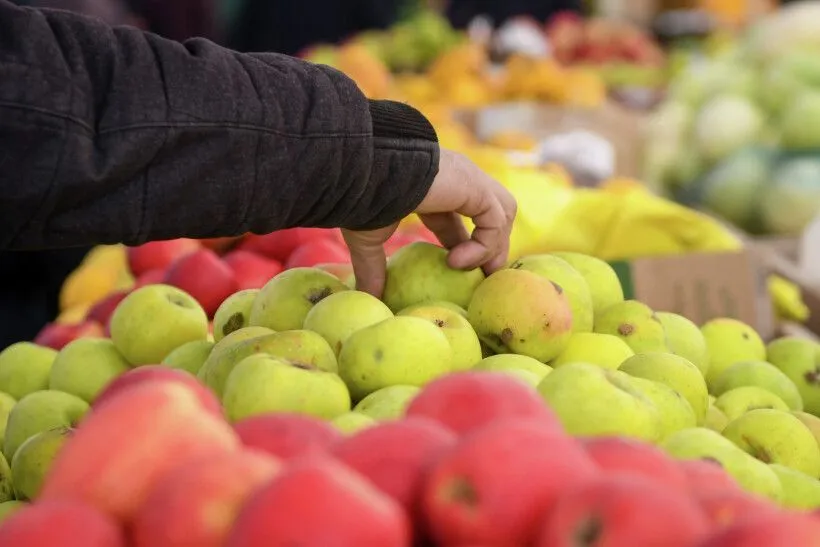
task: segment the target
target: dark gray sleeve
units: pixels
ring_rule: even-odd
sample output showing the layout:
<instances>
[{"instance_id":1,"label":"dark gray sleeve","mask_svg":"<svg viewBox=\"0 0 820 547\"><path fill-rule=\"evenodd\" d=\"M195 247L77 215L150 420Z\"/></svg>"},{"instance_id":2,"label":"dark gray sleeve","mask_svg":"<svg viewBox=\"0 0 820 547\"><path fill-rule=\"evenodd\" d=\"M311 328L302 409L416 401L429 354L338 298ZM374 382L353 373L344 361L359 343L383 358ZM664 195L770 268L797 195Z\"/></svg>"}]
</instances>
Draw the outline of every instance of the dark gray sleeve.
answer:
<instances>
[{"instance_id":1,"label":"dark gray sleeve","mask_svg":"<svg viewBox=\"0 0 820 547\"><path fill-rule=\"evenodd\" d=\"M22 8L0 1L0 249L22 249L120 242L134 244L156 239L237 235L248 231L261 233L292 226L371 228L387 225L413 210L427 192L439 165L435 130L421 114L404 104L367 100L351 80L332 69L273 54L238 54L201 39L179 44L130 28L111 28L99 22L69 13Z\"/></svg>"}]
</instances>

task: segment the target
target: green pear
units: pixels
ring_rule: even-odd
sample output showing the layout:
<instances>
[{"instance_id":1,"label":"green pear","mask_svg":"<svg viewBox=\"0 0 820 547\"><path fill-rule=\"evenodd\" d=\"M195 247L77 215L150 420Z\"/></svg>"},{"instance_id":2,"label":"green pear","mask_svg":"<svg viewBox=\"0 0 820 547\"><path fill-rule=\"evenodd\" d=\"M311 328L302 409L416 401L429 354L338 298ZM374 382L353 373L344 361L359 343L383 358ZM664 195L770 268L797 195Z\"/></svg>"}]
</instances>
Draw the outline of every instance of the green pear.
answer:
<instances>
[{"instance_id":1,"label":"green pear","mask_svg":"<svg viewBox=\"0 0 820 547\"><path fill-rule=\"evenodd\" d=\"M595 326L594 331L597 333L613 335L624 341L635 353L650 352L669 352L664 328L652 309L648 306L635 300L627 300L615 304L604 310L595 317Z\"/></svg>"},{"instance_id":2,"label":"green pear","mask_svg":"<svg viewBox=\"0 0 820 547\"><path fill-rule=\"evenodd\" d=\"M59 451L73 434L74 430L69 427L61 426L40 432L26 440L18 449L11 462L11 468L15 492L17 500L30 501L36 499L46 476Z\"/></svg>"},{"instance_id":3,"label":"green pear","mask_svg":"<svg viewBox=\"0 0 820 547\"><path fill-rule=\"evenodd\" d=\"M537 389L541 396L557 415L568 432L578 436L596 436L617 435L637 438L652 442L657 441L662 434L661 416L651 399L640 390L628 375L585 363L573 363L555 369L542 380Z\"/></svg>"},{"instance_id":4,"label":"green pear","mask_svg":"<svg viewBox=\"0 0 820 547\"><path fill-rule=\"evenodd\" d=\"M316 332L325 339L338 357L344 342L353 332L374 324L393 316L392 311L376 297L364 292L352 290L339 292L331 295L316 304L308 313L304 322L304 329Z\"/></svg>"},{"instance_id":5,"label":"green pear","mask_svg":"<svg viewBox=\"0 0 820 547\"><path fill-rule=\"evenodd\" d=\"M816 478L820 476L820 449L810 430L796 417L785 411L770 409L754 409L730 422L722 432L723 436L733 442L743 450L764 463L778 463L796 469Z\"/></svg>"},{"instance_id":6,"label":"green pear","mask_svg":"<svg viewBox=\"0 0 820 547\"><path fill-rule=\"evenodd\" d=\"M369 394L356 404L353 411L366 415L377 421L382 421L398 419L402 417L413 398L419 393L420 388L416 386L404 385L394 385L380 389Z\"/></svg>"},{"instance_id":7,"label":"green pear","mask_svg":"<svg viewBox=\"0 0 820 547\"><path fill-rule=\"evenodd\" d=\"M416 308L423 307L441 307L449 309L460 314L465 318L469 318L466 309L452 302L441 300L431 300L409 306L401 310L399 313L405 314Z\"/></svg>"},{"instance_id":8,"label":"green pear","mask_svg":"<svg viewBox=\"0 0 820 547\"><path fill-rule=\"evenodd\" d=\"M558 356L549 363L554 369L566 364L576 362L584 362L597 365L608 369L617 370L624 361L635 354L631 347L619 337L607 334L593 333L574 333L570 338L566 347Z\"/></svg>"},{"instance_id":9,"label":"green pear","mask_svg":"<svg viewBox=\"0 0 820 547\"><path fill-rule=\"evenodd\" d=\"M532 373L539 381L553 370L551 367L533 358L521 355L513 354L501 354L484 358L473 366L472 370L494 372L526 371Z\"/></svg>"},{"instance_id":10,"label":"green pear","mask_svg":"<svg viewBox=\"0 0 820 547\"><path fill-rule=\"evenodd\" d=\"M117 349L112 341L108 339L88 338L80 338L69 343L60 351L52 366L49 385L49 389L69 393L77 396L89 403L93 402L97 396L108 384L119 376L131 370L130 365Z\"/></svg>"},{"instance_id":11,"label":"green pear","mask_svg":"<svg viewBox=\"0 0 820 547\"><path fill-rule=\"evenodd\" d=\"M418 306L398 313L401 316L417 317L429 321L438 327L449 341L452 352L451 370L455 372L469 370L482 359L482 352L479 339L468 320L457 312L446 308L433 306Z\"/></svg>"},{"instance_id":12,"label":"green pear","mask_svg":"<svg viewBox=\"0 0 820 547\"><path fill-rule=\"evenodd\" d=\"M331 347L319 334L306 330L293 330L273 333L241 341L220 351L215 348L200 369L197 375L199 379L221 397L228 377L235 366L244 359L256 354L267 354L328 372L337 372L338 368L335 356Z\"/></svg>"},{"instance_id":13,"label":"green pear","mask_svg":"<svg viewBox=\"0 0 820 547\"><path fill-rule=\"evenodd\" d=\"M720 409L729 421L733 421L751 410L760 409L772 409L784 411L788 411L789 407L782 399L773 393L763 388L756 386L744 386L732 389L725 392L716 399L714 407Z\"/></svg>"},{"instance_id":14,"label":"green pear","mask_svg":"<svg viewBox=\"0 0 820 547\"><path fill-rule=\"evenodd\" d=\"M681 460L709 460L721 466L746 491L760 495L778 503L783 497L782 487L775 473L765 464L747 454L730 441L711 429L699 427L678 431L664 440L660 446L672 457Z\"/></svg>"},{"instance_id":15,"label":"green pear","mask_svg":"<svg viewBox=\"0 0 820 547\"><path fill-rule=\"evenodd\" d=\"M503 269L492 274L478 286L468 307L469 320L481 340L497 353L514 353L526 355L545 363L553 359L565 349L572 333L572 315L567 298L560 287L538 275L525 270Z\"/></svg>"},{"instance_id":16,"label":"green pear","mask_svg":"<svg viewBox=\"0 0 820 547\"><path fill-rule=\"evenodd\" d=\"M48 388L51 369L58 352L50 348L44 347L28 342L19 342L9 346L0 353L0 390L14 398L19 399L32 392Z\"/></svg>"},{"instance_id":17,"label":"green pear","mask_svg":"<svg viewBox=\"0 0 820 547\"><path fill-rule=\"evenodd\" d=\"M723 430L730 420L720 408L712 404L710 404L703 422L703 427L710 429L721 434Z\"/></svg>"},{"instance_id":18,"label":"green pear","mask_svg":"<svg viewBox=\"0 0 820 547\"><path fill-rule=\"evenodd\" d=\"M449 342L442 330L427 320L408 316L396 316L353 333L344 344L339 357L339 374L348 386L355 400L360 400L370 393L389 386L400 384L420 387L452 370L452 350Z\"/></svg>"},{"instance_id":19,"label":"green pear","mask_svg":"<svg viewBox=\"0 0 820 547\"><path fill-rule=\"evenodd\" d=\"M585 278L590 289L593 307L594 318L605 309L625 299L622 286L615 270L606 262L595 257L579 253L569 252L555 252L551 254L560 258L568 263Z\"/></svg>"},{"instance_id":20,"label":"green pear","mask_svg":"<svg viewBox=\"0 0 820 547\"><path fill-rule=\"evenodd\" d=\"M671 312L655 312L664 328L668 346L671 352L687 359L699 369L704 376L708 373L709 363L709 354L705 339L699 327L687 318Z\"/></svg>"},{"instance_id":21,"label":"green pear","mask_svg":"<svg viewBox=\"0 0 820 547\"><path fill-rule=\"evenodd\" d=\"M44 390L32 393L19 400L9 415L3 449L4 454L8 460L12 460L18 448L31 437L42 431L62 426L75 427L89 410L89 404L75 395L53 390Z\"/></svg>"},{"instance_id":22,"label":"green pear","mask_svg":"<svg viewBox=\"0 0 820 547\"><path fill-rule=\"evenodd\" d=\"M809 430L813 435L820 448L820 417L801 411L792 411L791 414L800 420Z\"/></svg>"},{"instance_id":23,"label":"green pear","mask_svg":"<svg viewBox=\"0 0 820 547\"><path fill-rule=\"evenodd\" d=\"M265 354L257 354L246 358L236 365L227 377L222 400L228 418L234 422L253 416L269 413L282 412L298 413L326 419L331 419L351 410L351 401L349 391L339 376L307 364L291 362L283 358Z\"/></svg>"},{"instance_id":24,"label":"green pear","mask_svg":"<svg viewBox=\"0 0 820 547\"><path fill-rule=\"evenodd\" d=\"M351 289L332 274L317 268L300 267L285 270L274 277L261 289L254 301L250 312L249 325L266 327L275 331L302 330L305 318L313 306L331 294L349 290Z\"/></svg>"},{"instance_id":25,"label":"green pear","mask_svg":"<svg viewBox=\"0 0 820 547\"><path fill-rule=\"evenodd\" d=\"M355 411L351 411L340 415L332 419L330 423L340 431L347 435L351 435L363 429L377 424L378 422L369 416Z\"/></svg>"},{"instance_id":26,"label":"green pear","mask_svg":"<svg viewBox=\"0 0 820 547\"><path fill-rule=\"evenodd\" d=\"M716 378L726 369L737 362L743 361L766 360L766 348L758 333L750 326L740 321L730 318L717 318L709 321L700 327L705 340L710 359L706 377L707 383L710 387Z\"/></svg>"},{"instance_id":27,"label":"green pear","mask_svg":"<svg viewBox=\"0 0 820 547\"><path fill-rule=\"evenodd\" d=\"M480 268L467 271L454 269L447 264L448 251L440 246L425 242L415 242L404 246L395 252L387 261L385 286L382 298L394 313L415 304L435 300L444 300L452 302L463 308L467 306L471 299L475 290L486 277Z\"/></svg>"},{"instance_id":28,"label":"green pear","mask_svg":"<svg viewBox=\"0 0 820 547\"><path fill-rule=\"evenodd\" d=\"M197 340L182 345L171 352L161 363L167 367L186 371L196 376L209 356L215 346L214 342L206 340Z\"/></svg>"},{"instance_id":29,"label":"green pear","mask_svg":"<svg viewBox=\"0 0 820 547\"><path fill-rule=\"evenodd\" d=\"M742 361L734 364L725 369L720 375L713 377L712 392L717 396L737 387L752 386L761 387L775 394L787 404L791 410L803 410L803 401L797 388L790 378L775 366L765 361Z\"/></svg>"},{"instance_id":30,"label":"green pear","mask_svg":"<svg viewBox=\"0 0 820 547\"><path fill-rule=\"evenodd\" d=\"M573 332L580 333L592 332L593 326L593 307L591 291L586 279L572 266L562 258L547 254L525 256L512 263L510 268L529 271L539 275L561 287L569 303L573 319Z\"/></svg>"},{"instance_id":31,"label":"green pear","mask_svg":"<svg viewBox=\"0 0 820 547\"><path fill-rule=\"evenodd\" d=\"M8 418L8 417L12 409L17 401L12 397L4 392L0 392L0 449L3 445Z\"/></svg>"},{"instance_id":32,"label":"green pear","mask_svg":"<svg viewBox=\"0 0 820 547\"><path fill-rule=\"evenodd\" d=\"M208 336L208 318L201 306L191 295L178 288L162 284L154 284L138 288L123 299L115 310L110 320L111 339L116 347L126 360L134 366L158 364L172 351L185 343L196 340L206 340Z\"/></svg>"},{"instance_id":33,"label":"green pear","mask_svg":"<svg viewBox=\"0 0 820 547\"><path fill-rule=\"evenodd\" d=\"M14 500L4 502L0 502L0 526L3 522L5 520L17 511L27 506L28 504L27 502Z\"/></svg>"},{"instance_id":34,"label":"green pear","mask_svg":"<svg viewBox=\"0 0 820 547\"><path fill-rule=\"evenodd\" d=\"M271 334L273 334L275 331L264 327L250 326L242 328L231 333L215 343L211 353L216 353L221 352L243 341Z\"/></svg>"},{"instance_id":35,"label":"green pear","mask_svg":"<svg viewBox=\"0 0 820 547\"><path fill-rule=\"evenodd\" d=\"M251 309L260 289L244 289L235 293L223 301L215 313L213 320L213 331L214 341L218 342L231 333L250 325L250 315Z\"/></svg>"},{"instance_id":36,"label":"green pear","mask_svg":"<svg viewBox=\"0 0 820 547\"><path fill-rule=\"evenodd\" d=\"M15 499L13 480L11 469L7 459L0 453L0 504Z\"/></svg>"},{"instance_id":37,"label":"green pear","mask_svg":"<svg viewBox=\"0 0 820 547\"><path fill-rule=\"evenodd\" d=\"M794 337L783 337L768 344L767 351L767 360L789 377L796 386L804 403L804 410L815 415L820 415L820 345L811 340Z\"/></svg>"},{"instance_id":38,"label":"green pear","mask_svg":"<svg viewBox=\"0 0 820 547\"><path fill-rule=\"evenodd\" d=\"M782 465L773 463L768 465L778 477L781 483L783 491L782 506L787 509L800 510L812 510L820 508L820 481L816 478L810 476L792 468Z\"/></svg>"},{"instance_id":39,"label":"green pear","mask_svg":"<svg viewBox=\"0 0 820 547\"><path fill-rule=\"evenodd\" d=\"M631 381L635 387L653 403L659 412L661 433L658 439L663 439L675 432L681 430L698 426L696 415L691 405L680 393L662 382L636 377L631 377Z\"/></svg>"}]
</instances>

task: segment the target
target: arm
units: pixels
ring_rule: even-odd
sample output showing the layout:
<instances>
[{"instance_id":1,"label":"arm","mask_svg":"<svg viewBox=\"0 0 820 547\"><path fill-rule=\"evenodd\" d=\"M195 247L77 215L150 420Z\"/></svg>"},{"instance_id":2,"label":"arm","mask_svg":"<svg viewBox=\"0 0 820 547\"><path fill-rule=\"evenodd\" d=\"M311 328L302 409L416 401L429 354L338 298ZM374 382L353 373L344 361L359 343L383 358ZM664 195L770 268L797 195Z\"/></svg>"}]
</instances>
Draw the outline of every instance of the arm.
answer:
<instances>
[{"instance_id":1,"label":"arm","mask_svg":"<svg viewBox=\"0 0 820 547\"><path fill-rule=\"evenodd\" d=\"M386 226L413 210L424 197L437 171L439 153L433 128L418 112L401 104L367 101L350 80L334 70L271 54L240 55L199 39L180 45L131 28L111 28L76 15L20 8L0 1L0 250L121 242L135 244L154 239L262 233L291 226L335 226L358 229Z\"/></svg>"}]
</instances>

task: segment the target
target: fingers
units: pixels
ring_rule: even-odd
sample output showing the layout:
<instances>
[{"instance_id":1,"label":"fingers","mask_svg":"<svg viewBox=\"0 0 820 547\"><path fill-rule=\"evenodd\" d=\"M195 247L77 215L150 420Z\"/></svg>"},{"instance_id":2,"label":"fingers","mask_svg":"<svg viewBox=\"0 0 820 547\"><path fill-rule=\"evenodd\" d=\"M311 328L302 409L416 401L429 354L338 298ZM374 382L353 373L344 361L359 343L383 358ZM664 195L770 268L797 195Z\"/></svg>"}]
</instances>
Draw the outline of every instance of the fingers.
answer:
<instances>
[{"instance_id":1,"label":"fingers","mask_svg":"<svg viewBox=\"0 0 820 547\"><path fill-rule=\"evenodd\" d=\"M419 215L425 226L433 232L444 247L448 249L452 249L462 243L469 240L470 236L460 216L454 213L433 213L435 214Z\"/></svg>"},{"instance_id":2,"label":"fingers","mask_svg":"<svg viewBox=\"0 0 820 547\"><path fill-rule=\"evenodd\" d=\"M356 280L356 289L380 298L382 295L386 277L386 257L383 245L396 228L397 224L390 227L379 230L359 232L344 230L343 235L350 252L351 262Z\"/></svg>"}]
</instances>

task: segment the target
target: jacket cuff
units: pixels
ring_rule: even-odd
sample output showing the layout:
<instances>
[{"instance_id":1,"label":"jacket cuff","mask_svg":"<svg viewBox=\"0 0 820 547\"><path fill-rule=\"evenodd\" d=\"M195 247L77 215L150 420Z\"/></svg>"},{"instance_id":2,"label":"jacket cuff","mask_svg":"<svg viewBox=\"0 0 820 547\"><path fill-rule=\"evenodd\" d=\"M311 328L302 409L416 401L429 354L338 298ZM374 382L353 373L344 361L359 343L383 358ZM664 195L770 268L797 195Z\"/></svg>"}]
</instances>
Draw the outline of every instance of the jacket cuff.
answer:
<instances>
[{"instance_id":1,"label":"jacket cuff","mask_svg":"<svg viewBox=\"0 0 820 547\"><path fill-rule=\"evenodd\" d=\"M407 104L399 102L386 100L369 100L369 106L372 122L374 138L419 139L438 143L437 135L434 128L427 118L416 109Z\"/></svg>"}]
</instances>

